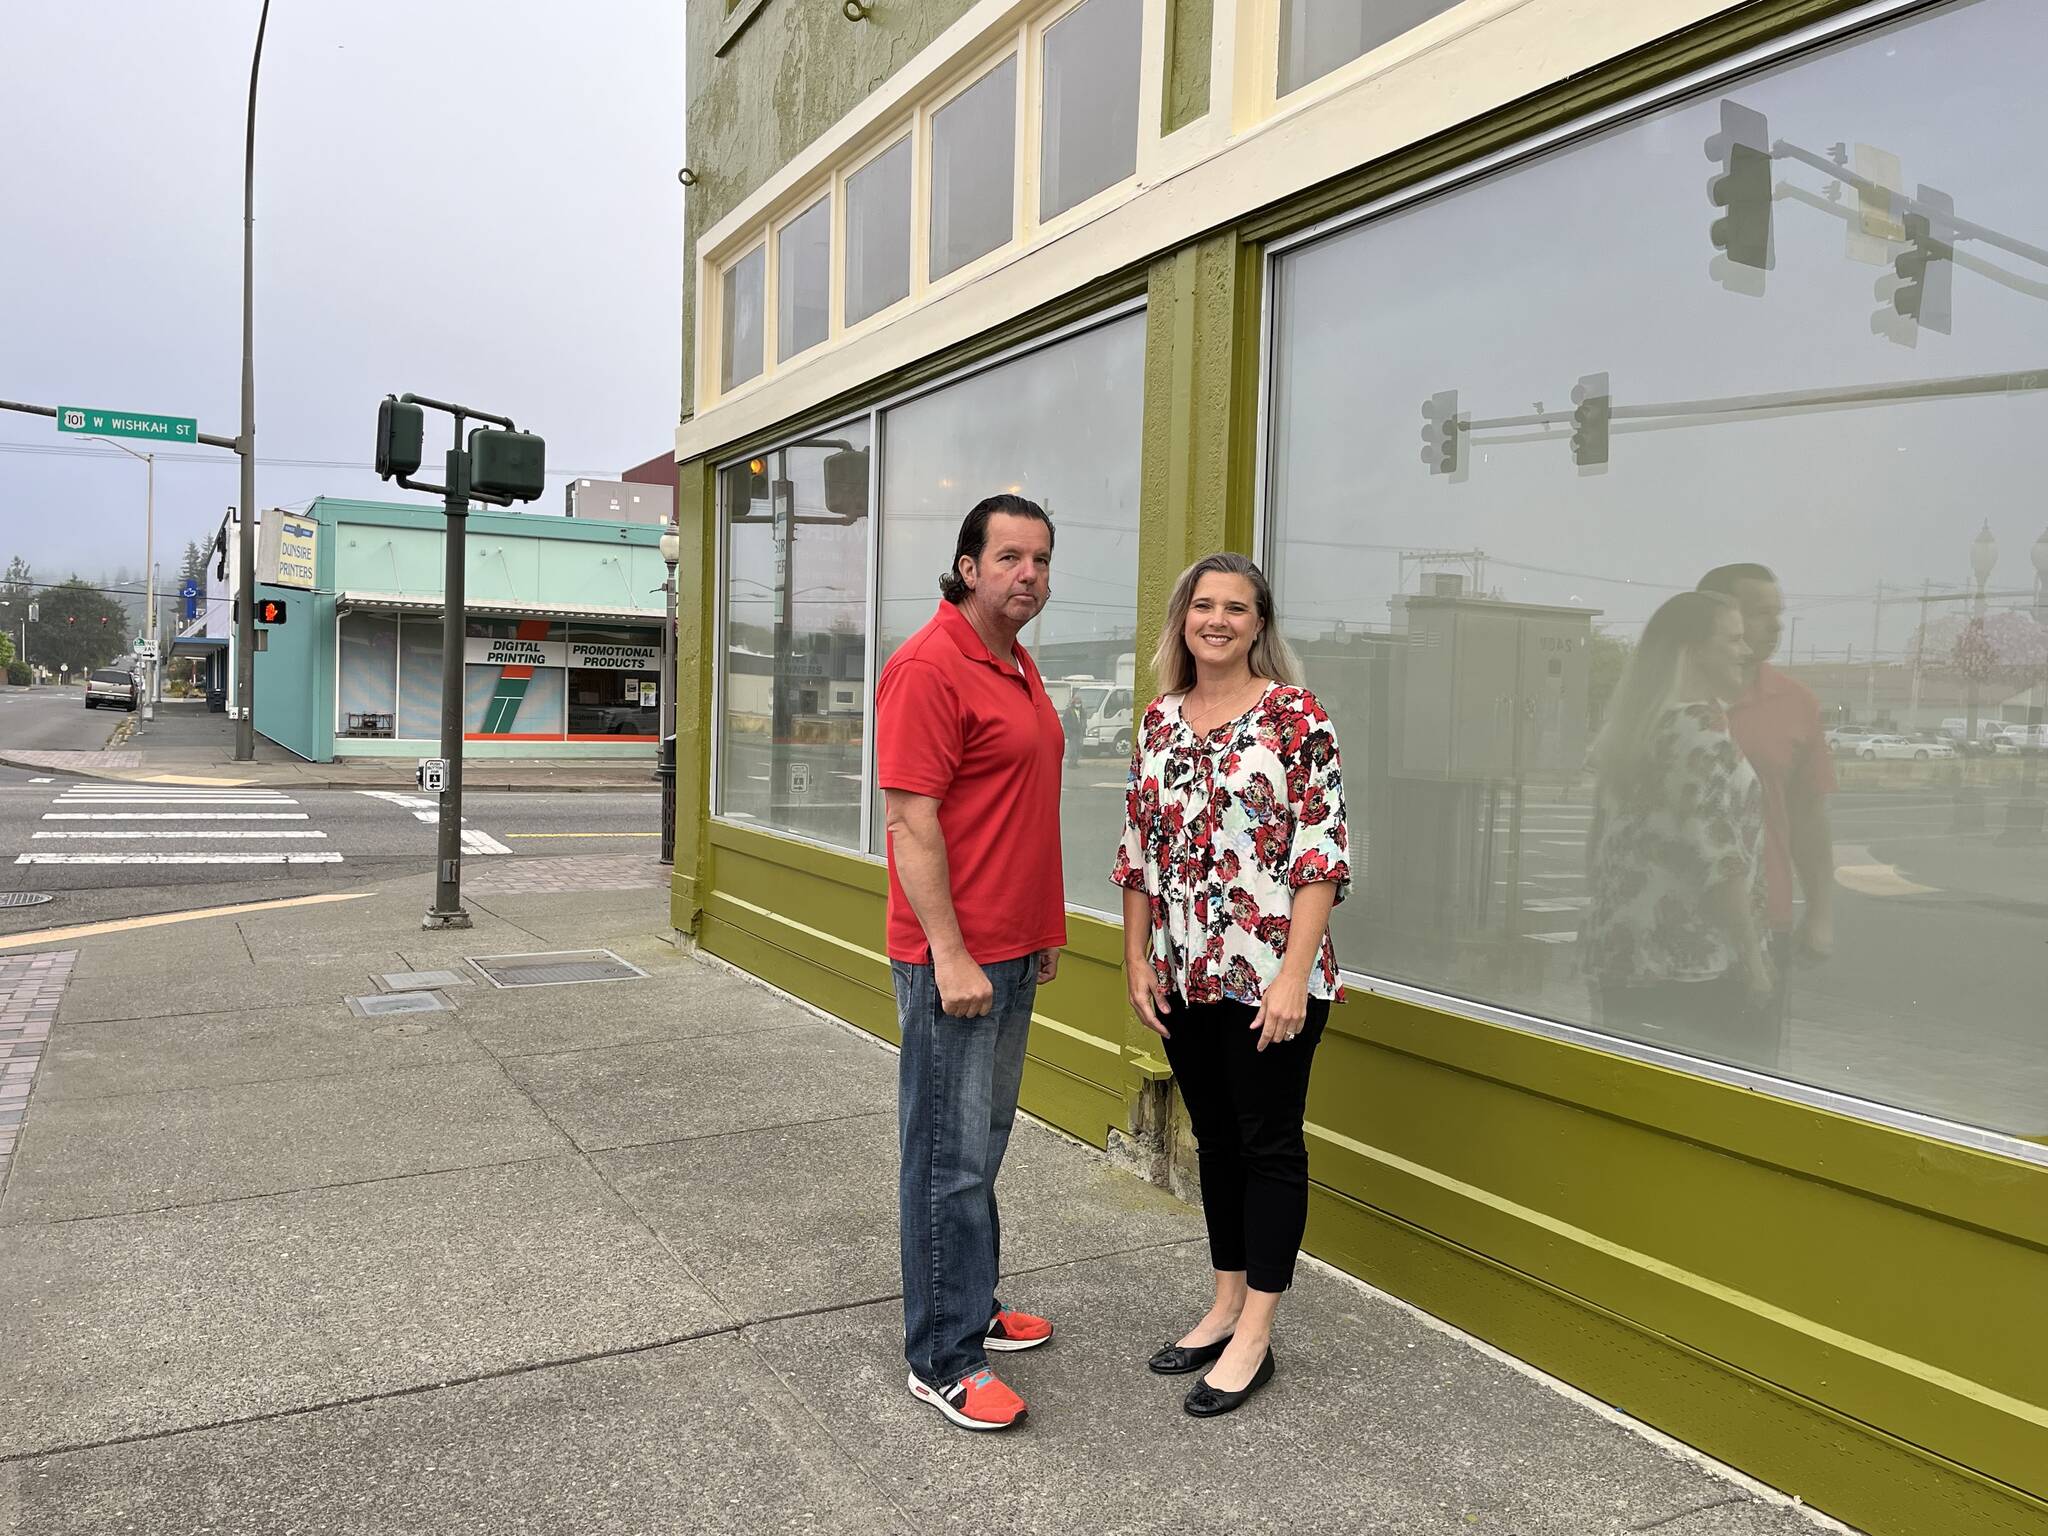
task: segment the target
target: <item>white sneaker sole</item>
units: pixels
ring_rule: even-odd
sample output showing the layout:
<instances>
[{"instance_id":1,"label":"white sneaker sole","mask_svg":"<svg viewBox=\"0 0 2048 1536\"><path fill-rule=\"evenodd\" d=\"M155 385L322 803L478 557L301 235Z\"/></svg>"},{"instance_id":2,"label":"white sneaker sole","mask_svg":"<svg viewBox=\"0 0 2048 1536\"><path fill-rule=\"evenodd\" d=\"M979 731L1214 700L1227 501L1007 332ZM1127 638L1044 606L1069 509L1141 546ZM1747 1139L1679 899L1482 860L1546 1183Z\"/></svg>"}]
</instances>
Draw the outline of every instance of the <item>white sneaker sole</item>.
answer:
<instances>
[{"instance_id":1,"label":"white sneaker sole","mask_svg":"<svg viewBox=\"0 0 2048 1536\"><path fill-rule=\"evenodd\" d=\"M985 1337L983 1342L985 1350L992 1352L1018 1352L1035 1349L1051 1342L1052 1335L1048 1334L1038 1339L1018 1340L990 1335Z\"/></svg>"},{"instance_id":2,"label":"white sneaker sole","mask_svg":"<svg viewBox=\"0 0 2048 1536\"><path fill-rule=\"evenodd\" d=\"M1004 1430L1022 1422L1027 1413L1021 1411L1015 1419L1003 1422L990 1422L974 1419L956 1409L936 1390L912 1373L907 1376L908 1389L914 1397L934 1407L953 1423L966 1429L984 1432Z\"/></svg>"}]
</instances>

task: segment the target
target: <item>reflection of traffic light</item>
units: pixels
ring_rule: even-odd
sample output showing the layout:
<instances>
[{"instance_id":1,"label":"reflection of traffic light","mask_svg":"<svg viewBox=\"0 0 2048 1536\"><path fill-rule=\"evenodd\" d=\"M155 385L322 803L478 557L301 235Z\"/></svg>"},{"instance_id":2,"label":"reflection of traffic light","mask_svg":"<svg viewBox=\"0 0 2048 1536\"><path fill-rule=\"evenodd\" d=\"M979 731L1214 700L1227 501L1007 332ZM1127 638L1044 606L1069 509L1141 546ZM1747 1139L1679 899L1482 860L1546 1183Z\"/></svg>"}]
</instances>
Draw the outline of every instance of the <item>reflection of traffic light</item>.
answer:
<instances>
[{"instance_id":1,"label":"reflection of traffic light","mask_svg":"<svg viewBox=\"0 0 2048 1536\"><path fill-rule=\"evenodd\" d=\"M1772 234L1772 173L1768 121L1764 114L1725 99L1720 102L1721 129L1705 141L1706 158L1719 163L1722 171L1708 180L1708 200L1727 211L1711 225L1710 236L1719 253L1708 270L1729 291L1760 297L1764 290L1763 273L1774 265Z\"/></svg>"},{"instance_id":2,"label":"reflection of traffic light","mask_svg":"<svg viewBox=\"0 0 2048 1536\"><path fill-rule=\"evenodd\" d=\"M280 625L286 622L286 605L282 600L264 599L257 604L257 617L259 622L269 625Z\"/></svg>"},{"instance_id":3,"label":"reflection of traffic light","mask_svg":"<svg viewBox=\"0 0 2048 1536\"><path fill-rule=\"evenodd\" d=\"M1931 211L1906 214L1903 220L1907 246L1894 260L1894 273L1899 281L1891 297L1897 313L1942 334L1951 333L1952 245L1948 239L1949 223L1939 215L1953 211L1953 199L1923 185L1918 190L1917 200Z\"/></svg>"},{"instance_id":4,"label":"reflection of traffic light","mask_svg":"<svg viewBox=\"0 0 2048 1536\"><path fill-rule=\"evenodd\" d=\"M1447 475L1462 480L1465 463L1459 434L1461 429L1458 414L1458 391L1437 392L1422 404L1423 425L1421 458L1431 475Z\"/></svg>"},{"instance_id":5,"label":"reflection of traffic light","mask_svg":"<svg viewBox=\"0 0 2048 1536\"><path fill-rule=\"evenodd\" d=\"M1573 411L1571 438L1571 451L1574 463L1582 469L1603 467L1608 463L1611 414L1611 396L1609 392L1609 376L1605 371L1581 377L1571 392Z\"/></svg>"}]
</instances>

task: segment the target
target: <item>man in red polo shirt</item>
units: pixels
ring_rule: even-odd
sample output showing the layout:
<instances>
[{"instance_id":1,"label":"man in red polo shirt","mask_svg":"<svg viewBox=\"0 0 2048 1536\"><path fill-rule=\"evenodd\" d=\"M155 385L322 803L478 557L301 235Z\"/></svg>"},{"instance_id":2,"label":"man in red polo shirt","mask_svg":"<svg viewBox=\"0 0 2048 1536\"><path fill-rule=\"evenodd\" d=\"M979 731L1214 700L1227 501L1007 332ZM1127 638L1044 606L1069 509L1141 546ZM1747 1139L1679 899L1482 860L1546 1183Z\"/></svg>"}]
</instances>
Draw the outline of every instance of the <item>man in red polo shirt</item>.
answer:
<instances>
[{"instance_id":1,"label":"man in red polo shirt","mask_svg":"<svg viewBox=\"0 0 2048 1536\"><path fill-rule=\"evenodd\" d=\"M980 502L964 520L936 615L890 658L877 688L877 763L885 795L889 853L888 946L900 1021L899 1100L901 1246L909 1391L963 1428L998 1431L1023 1420L1026 1405L988 1367L987 1352L1030 1349L1050 1341L1051 1324L997 1300L1000 1234L994 1187L1015 1115L1036 988L1054 978L1066 934L1058 809L1064 741L1060 719L1018 637L1049 597L1053 528L1043 508L1018 496L1001 494Z\"/></svg>"},{"instance_id":2,"label":"man in red polo shirt","mask_svg":"<svg viewBox=\"0 0 2048 1536\"><path fill-rule=\"evenodd\" d=\"M1721 592L1738 602L1751 655L1749 686L1728 711L1730 731L1760 780L1764 816L1764 859L1770 952L1777 982L1773 998L1758 1014L1744 1053L1751 1064L1774 1070L1780 1063L1794 959L1825 959L1833 950L1834 857L1827 799L1837 786L1817 698L1809 688L1768 664L1782 633L1783 597L1773 572L1758 563L1719 566L1700 580L1699 590ZM1806 901L1804 920L1794 932L1794 883Z\"/></svg>"}]
</instances>

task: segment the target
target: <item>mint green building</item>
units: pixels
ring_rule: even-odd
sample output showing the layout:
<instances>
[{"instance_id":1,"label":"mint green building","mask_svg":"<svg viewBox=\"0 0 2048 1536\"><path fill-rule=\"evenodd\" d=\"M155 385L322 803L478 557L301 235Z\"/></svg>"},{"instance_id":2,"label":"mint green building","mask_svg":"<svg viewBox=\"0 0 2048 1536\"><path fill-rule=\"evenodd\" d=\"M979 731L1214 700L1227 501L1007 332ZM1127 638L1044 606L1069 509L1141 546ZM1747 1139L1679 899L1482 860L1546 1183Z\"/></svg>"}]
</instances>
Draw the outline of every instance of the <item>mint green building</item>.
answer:
<instances>
[{"instance_id":1,"label":"mint green building","mask_svg":"<svg viewBox=\"0 0 2048 1536\"><path fill-rule=\"evenodd\" d=\"M657 526L476 510L466 518L465 753L472 757L616 756L653 758L658 743L663 567ZM281 580L258 584L258 600L283 604L283 621L263 625L266 646L256 654L256 729L311 762L358 756L430 757L438 752L442 678L444 538L447 521L437 508L319 498L303 514L271 513L278 532L265 531L263 571Z\"/></svg>"},{"instance_id":2,"label":"mint green building","mask_svg":"<svg viewBox=\"0 0 2048 1536\"><path fill-rule=\"evenodd\" d=\"M1052 601L1023 641L1069 695L1151 694L1145 670L1177 574L1217 548L1255 556L1342 741L1356 881L1331 928L1349 987L1320 1048L1309 1102L1313 1252L1854 1525L1889 1536L2042 1536L2048 1525L2048 863L2041 762L1974 722L2047 699L2048 180L2039 167L2048 6L2013 0L690 0L685 417L675 437L683 587L674 922L707 950L883 1037L894 1037L870 685L891 651L931 614L959 518L982 495L1019 490L1058 525ZM1775 715L1746 747L1785 793L1758 862L1784 995L1762 1030L1719 1016L1663 1025L1588 985L1595 741L1652 614L1727 564L1769 567L1743 638L1770 662ZM1093 730L1062 797L1071 948L1034 1021L1025 1106L1081 1138L1175 1155L1170 1072L1126 1007L1111 860L1126 766ZM1911 735L1933 698L1963 698L1961 744ZM1690 868L1667 848L1642 873Z\"/></svg>"}]
</instances>

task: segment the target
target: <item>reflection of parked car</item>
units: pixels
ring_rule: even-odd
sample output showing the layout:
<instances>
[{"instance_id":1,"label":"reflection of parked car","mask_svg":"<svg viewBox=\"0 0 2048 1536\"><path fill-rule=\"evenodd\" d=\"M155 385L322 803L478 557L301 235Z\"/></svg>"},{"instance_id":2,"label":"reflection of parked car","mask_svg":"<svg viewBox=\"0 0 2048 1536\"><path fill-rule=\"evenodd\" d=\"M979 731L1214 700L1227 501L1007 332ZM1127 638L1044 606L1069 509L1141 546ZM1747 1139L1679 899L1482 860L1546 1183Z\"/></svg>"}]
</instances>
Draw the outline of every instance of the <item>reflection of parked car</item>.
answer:
<instances>
[{"instance_id":1,"label":"reflection of parked car","mask_svg":"<svg viewBox=\"0 0 2048 1536\"><path fill-rule=\"evenodd\" d=\"M573 735L637 735L654 737L659 731L659 709L634 705L582 705L571 703L568 709L568 732Z\"/></svg>"},{"instance_id":2,"label":"reflection of parked car","mask_svg":"<svg viewBox=\"0 0 2048 1536\"><path fill-rule=\"evenodd\" d=\"M1912 760L1951 759L1956 755L1952 747L1943 742L1921 741L1895 734L1872 734L1861 738L1854 747L1854 755L1864 760L1903 759Z\"/></svg>"},{"instance_id":3,"label":"reflection of parked car","mask_svg":"<svg viewBox=\"0 0 2048 1536\"><path fill-rule=\"evenodd\" d=\"M1825 737L1834 753L1839 756L1858 756L1862 749L1876 734L1865 730L1849 729L1837 729L1825 733Z\"/></svg>"},{"instance_id":4,"label":"reflection of parked car","mask_svg":"<svg viewBox=\"0 0 2048 1536\"><path fill-rule=\"evenodd\" d=\"M86 708L93 709L103 704L119 706L132 711L138 706L139 692L133 672L111 668L93 670L89 675L85 690L84 699Z\"/></svg>"}]
</instances>

